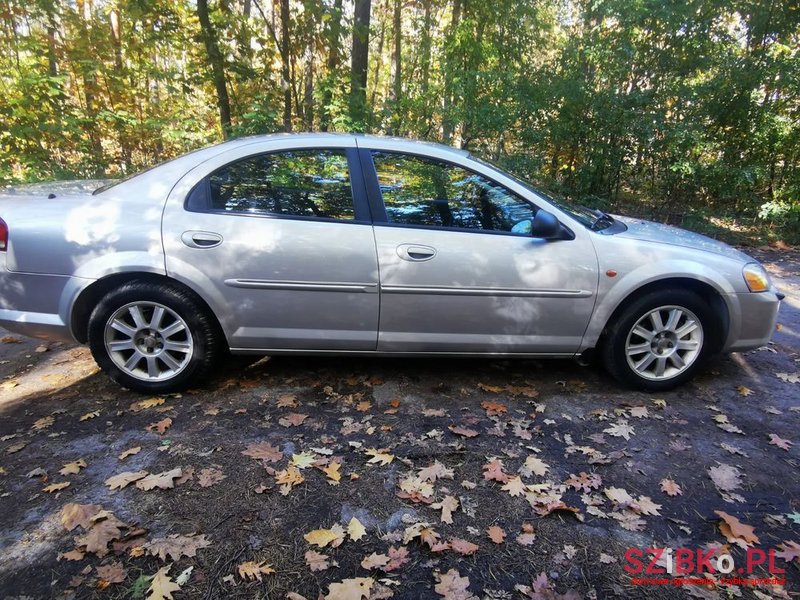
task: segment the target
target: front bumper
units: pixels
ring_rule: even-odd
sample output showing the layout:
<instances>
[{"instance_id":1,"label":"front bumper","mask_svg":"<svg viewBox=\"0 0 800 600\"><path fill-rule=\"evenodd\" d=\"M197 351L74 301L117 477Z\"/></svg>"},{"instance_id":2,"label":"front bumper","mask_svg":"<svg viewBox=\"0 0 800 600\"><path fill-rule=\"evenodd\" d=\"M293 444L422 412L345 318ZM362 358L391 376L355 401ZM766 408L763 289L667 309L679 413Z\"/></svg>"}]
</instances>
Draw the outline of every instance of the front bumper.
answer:
<instances>
[{"instance_id":1,"label":"front bumper","mask_svg":"<svg viewBox=\"0 0 800 600\"><path fill-rule=\"evenodd\" d=\"M727 352L751 350L766 345L770 340L775 330L780 303L783 296L773 288L769 291L758 293L747 292L734 294L739 307L738 332L732 331L725 348L722 350Z\"/></svg>"}]
</instances>

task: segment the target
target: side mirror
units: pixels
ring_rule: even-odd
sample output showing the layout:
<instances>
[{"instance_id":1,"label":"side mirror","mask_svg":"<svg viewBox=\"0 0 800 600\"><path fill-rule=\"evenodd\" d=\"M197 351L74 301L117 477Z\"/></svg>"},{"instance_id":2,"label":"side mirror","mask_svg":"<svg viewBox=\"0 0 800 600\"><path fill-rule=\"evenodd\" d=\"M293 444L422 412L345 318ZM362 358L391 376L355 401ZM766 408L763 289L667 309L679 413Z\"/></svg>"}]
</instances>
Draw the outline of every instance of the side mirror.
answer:
<instances>
[{"instance_id":1,"label":"side mirror","mask_svg":"<svg viewBox=\"0 0 800 600\"><path fill-rule=\"evenodd\" d=\"M560 239L562 234L561 224L555 215L542 209L539 209L533 219L530 233L532 237L547 239Z\"/></svg>"}]
</instances>

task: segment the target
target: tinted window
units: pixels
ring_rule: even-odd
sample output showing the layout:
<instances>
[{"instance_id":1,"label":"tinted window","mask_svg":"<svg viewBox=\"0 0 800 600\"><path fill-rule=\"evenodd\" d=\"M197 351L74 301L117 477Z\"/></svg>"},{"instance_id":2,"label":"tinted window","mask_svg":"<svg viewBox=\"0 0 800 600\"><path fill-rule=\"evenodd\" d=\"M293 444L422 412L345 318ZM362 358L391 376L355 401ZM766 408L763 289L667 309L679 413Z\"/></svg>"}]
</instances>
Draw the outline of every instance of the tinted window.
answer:
<instances>
[{"instance_id":1,"label":"tinted window","mask_svg":"<svg viewBox=\"0 0 800 600\"><path fill-rule=\"evenodd\" d=\"M422 157L374 151L373 158L389 222L394 223L522 233L530 233L530 222L537 209L532 205L509 190L475 173L454 165Z\"/></svg>"},{"instance_id":2,"label":"tinted window","mask_svg":"<svg viewBox=\"0 0 800 600\"><path fill-rule=\"evenodd\" d=\"M215 172L208 177L208 208L216 211L272 214L350 220L354 219L354 210L347 159L342 150L300 150L295 151L258 155L235 162ZM190 207L195 203L190 196Z\"/></svg>"}]
</instances>

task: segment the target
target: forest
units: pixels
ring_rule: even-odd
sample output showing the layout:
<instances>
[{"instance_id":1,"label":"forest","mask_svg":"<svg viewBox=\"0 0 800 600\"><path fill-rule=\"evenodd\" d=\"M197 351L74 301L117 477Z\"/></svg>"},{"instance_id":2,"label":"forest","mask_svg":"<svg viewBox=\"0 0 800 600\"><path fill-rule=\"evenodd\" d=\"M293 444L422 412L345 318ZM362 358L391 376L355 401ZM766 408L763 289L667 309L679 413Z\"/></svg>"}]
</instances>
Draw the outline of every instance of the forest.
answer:
<instances>
[{"instance_id":1,"label":"forest","mask_svg":"<svg viewBox=\"0 0 800 600\"><path fill-rule=\"evenodd\" d=\"M591 206L663 220L736 240L800 242L800 2L789 0L0 0L0 184L6 186L47 180L120 177L188 151L232 137L286 131L355 131L416 138L462 147L532 181L545 190Z\"/></svg>"}]
</instances>

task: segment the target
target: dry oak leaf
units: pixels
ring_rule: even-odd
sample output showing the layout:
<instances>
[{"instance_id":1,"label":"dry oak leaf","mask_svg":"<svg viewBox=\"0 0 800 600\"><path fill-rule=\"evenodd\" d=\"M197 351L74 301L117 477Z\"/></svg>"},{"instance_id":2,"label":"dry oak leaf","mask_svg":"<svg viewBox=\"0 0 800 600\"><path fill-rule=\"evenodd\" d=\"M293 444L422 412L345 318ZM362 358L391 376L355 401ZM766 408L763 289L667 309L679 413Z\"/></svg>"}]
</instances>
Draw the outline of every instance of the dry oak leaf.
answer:
<instances>
[{"instance_id":1,"label":"dry oak leaf","mask_svg":"<svg viewBox=\"0 0 800 600\"><path fill-rule=\"evenodd\" d=\"M76 561L83 560L85 556L84 552L78 549L74 549L64 553L60 556L59 560L62 559L72 561Z\"/></svg>"},{"instance_id":2,"label":"dry oak leaf","mask_svg":"<svg viewBox=\"0 0 800 600\"><path fill-rule=\"evenodd\" d=\"M136 446L138 447L133 447L126 450L121 453L118 457L119 460L123 460L128 457L137 454L141 451L141 446Z\"/></svg>"},{"instance_id":3,"label":"dry oak leaf","mask_svg":"<svg viewBox=\"0 0 800 600\"><path fill-rule=\"evenodd\" d=\"M37 430L41 430L46 428L52 426L55 420L54 416L47 416L39 419L34 422L33 428Z\"/></svg>"},{"instance_id":4,"label":"dry oak leaf","mask_svg":"<svg viewBox=\"0 0 800 600\"><path fill-rule=\"evenodd\" d=\"M549 465L533 455L529 455L526 459L524 464L520 468L518 472L525 477L529 477L533 475L543 476L549 471Z\"/></svg>"},{"instance_id":5,"label":"dry oak leaf","mask_svg":"<svg viewBox=\"0 0 800 600\"><path fill-rule=\"evenodd\" d=\"M156 474L151 474L135 482L136 487L141 490L148 491L156 488L161 489L170 489L174 488L174 479L181 477L183 473L181 468L179 467L172 470L163 472Z\"/></svg>"},{"instance_id":6,"label":"dry oak leaf","mask_svg":"<svg viewBox=\"0 0 800 600\"><path fill-rule=\"evenodd\" d=\"M267 442L255 442L248 445L246 449L242 451L242 454L259 460L264 460L268 462L277 462L283 458L283 453L276 447Z\"/></svg>"},{"instance_id":7,"label":"dry oak leaf","mask_svg":"<svg viewBox=\"0 0 800 600\"><path fill-rule=\"evenodd\" d=\"M297 454L293 454L291 460L291 464L299 469L304 469L309 467L313 465L317 459L315 455L311 453L307 452L302 452Z\"/></svg>"},{"instance_id":8,"label":"dry oak leaf","mask_svg":"<svg viewBox=\"0 0 800 600\"><path fill-rule=\"evenodd\" d=\"M739 488L742 484L741 479L741 474L737 468L724 464L720 464L717 466L709 468L708 474L719 491L729 492Z\"/></svg>"},{"instance_id":9,"label":"dry oak leaf","mask_svg":"<svg viewBox=\"0 0 800 600\"><path fill-rule=\"evenodd\" d=\"M459 505L459 500L453 496L448 495L440 502L431 504L431 508L437 510L441 510L441 521L448 524L453 524L452 513L458 509Z\"/></svg>"},{"instance_id":10,"label":"dry oak leaf","mask_svg":"<svg viewBox=\"0 0 800 600\"><path fill-rule=\"evenodd\" d=\"M608 428L604 429L603 431L614 437L622 437L626 440L630 440L630 436L634 434L634 428L627 423L623 418L617 422L613 424Z\"/></svg>"},{"instance_id":11,"label":"dry oak leaf","mask_svg":"<svg viewBox=\"0 0 800 600\"><path fill-rule=\"evenodd\" d=\"M96 572L98 577L109 584L115 584L123 582L127 577L127 572L123 567L122 562L112 562L110 564L96 567Z\"/></svg>"},{"instance_id":12,"label":"dry oak leaf","mask_svg":"<svg viewBox=\"0 0 800 600\"><path fill-rule=\"evenodd\" d=\"M225 479L226 475L220 470L216 468L211 467L200 470L198 477L198 483L201 487L206 488L211 486Z\"/></svg>"},{"instance_id":13,"label":"dry oak leaf","mask_svg":"<svg viewBox=\"0 0 800 600\"><path fill-rule=\"evenodd\" d=\"M293 487L298 485L304 482L304 478L299 470L296 467L290 466L287 469L280 471L275 474L276 483L281 485L280 493L283 495L287 495Z\"/></svg>"},{"instance_id":14,"label":"dry oak leaf","mask_svg":"<svg viewBox=\"0 0 800 600\"><path fill-rule=\"evenodd\" d=\"M421 468L418 473L418 476L422 479L435 483L439 479L453 479L454 475L454 470L447 467L437 460L435 460L433 464L427 467Z\"/></svg>"},{"instance_id":15,"label":"dry oak leaf","mask_svg":"<svg viewBox=\"0 0 800 600\"><path fill-rule=\"evenodd\" d=\"M88 529L85 535L75 539L77 547L85 547L85 551L93 553L102 558L108 553L108 543L121 537L121 529L127 525L120 521L111 513L104 510L93 517L94 522Z\"/></svg>"},{"instance_id":16,"label":"dry oak leaf","mask_svg":"<svg viewBox=\"0 0 800 600\"><path fill-rule=\"evenodd\" d=\"M373 552L373 553L366 557L361 562L361 567L368 570L375 569L383 569L390 561L389 555L379 554Z\"/></svg>"},{"instance_id":17,"label":"dry oak leaf","mask_svg":"<svg viewBox=\"0 0 800 600\"><path fill-rule=\"evenodd\" d=\"M373 578L352 578L337 582L331 583L329 587L329 593L323 598L326 600L361 600L365 598L369 598L371 589L374 583Z\"/></svg>"},{"instance_id":18,"label":"dry oak leaf","mask_svg":"<svg viewBox=\"0 0 800 600\"><path fill-rule=\"evenodd\" d=\"M270 565L266 563L266 561L259 562L251 561L247 561L240 564L237 569L239 576L246 581L262 581L262 576L272 574L275 572Z\"/></svg>"},{"instance_id":19,"label":"dry oak leaf","mask_svg":"<svg viewBox=\"0 0 800 600\"><path fill-rule=\"evenodd\" d=\"M680 486L673 480L666 478L661 480L660 485L663 492L670 496L682 495L682 490Z\"/></svg>"},{"instance_id":20,"label":"dry oak leaf","mask_svg":"<svg viewBox=\"0 0 800 600\"><path fill-rule=\"evenodd\" d=\"M463 427L459 426L450 425L448 428L451 432L457 435L468 438L472 438L479 435L478 431Z\"/></svg>"},{"instance_id":21,"label":"dry oak leaf","mask_svg":"<svg viewBox=\"0 0 800 600\"><path fill-rule=\"evenodd\" d=\"M304 555L306 563L310 570L313 572L326 570L331 566L329 562L330 558L329 556L319 553L313 550L308 550Z\"/></svg>"},{"instance_id":22,"label":"dry oak leaf","mask_svg":"<svg viewBox=\"0 0 800 600\"><path fill-rule=\"evenodd\" d=\"M147 600L173 600L172 592L180 591L180 586L171 579L168 575L171 565L167 565L159 570L153 577L147 592Z\"/></svg>"},{"instance_id":23,"label":"dry oak leaf","mask_svg":"<svg viewBox=\"0 0 800 600\"><path fill-rule=\"evenodd\" d=\"M171 418L167 417L160 421L152 423L146 427L146 430L151 431L156 431L160 434L164 434L168 428L170 428L173 422Z\"/></svg>"},{"instance_id":24,"label":"dry oak leaf","mask_svg":"<svg viewBox=\"0 0 800 600\"><path fill-rule=\"evenodd\" d=\"M59 483L55 483L47 486L43 488L43 492L50 493L54 493L62 490L70 486L70 482L63 482Z\"/></svg>"},{"instance_id":25,"label":"dry oak leaf","mask_svg":"<svg viewBox=\"0 0 800 600\"><path fill-rule=\"evenodd\" d=\"M129 408L132 412L139 412L143 410L164 404L165 400L164 398L154 397L132 403Z\"/></svg>"},{"instance_id":26,"label":"dry oak leaf","mask_svg":"<svg viewBox=\"0 0 800 600\"><path fill-rule=\"evenodd\" d=\"M481 407L485 410L488 416L496 416L507 412L507 407L500 403L489 401L485 401L481 403Z\"/></svg>"},{"instance_id":27,"label":"dry oak leaf","mask_svg":"<svg viewBox=\"0 0 800 600\"><path fill-rule=\"evenodd\" d=\"M723 520L719 525L719 529L729 542L735 543L745 549L753 543L759 543L759 539L754 533L754 527L742 523L736 518L722 511L713 511Z\"/></svg>"},{"instance_id":28,"label":"dry oak leaf","mask_svg":"<svg viewBox=\"0 0 800 600\"><path fill-rule=\"evenodd\" d=\"M469 588L470 582L467 577L461 577L459 572L455 569L451 569L444 574L434 573L437 583L434 587L435 592L447 600L477 600L477 597L470 593Z\"/></svg>"},{"instance_id":29,"label":"dry oak leaf","mask_svg":"<svg viewBox=\"0 0 800 600\"><path fill-rule=\"evenodd\" d=\"M296 413L291 413L279 419L279 424L284 427L300 426L307 419L308 415L304 414Z\"/></svg>"},{"instance_id":30,"label":"dry oak leaf","mask_svg":"<svg viewBox=\"0 0 800 600\"><path fill-rule=\"evenodd\" d=\"M379 449L372 448L365 450L365 454L372 457L368 460L368 464L373 464L388 465L393 461L394 457L392 454L388 453L386 449Z\"/></svg>"},{"instance_id":31,"label":"dry oak leaf","mask_svg":"<svg viewBox=\"0 0 800 600\"><path fill-rule=\"evenodd\" d=\"M753 390L750 389L745 386L741 385L736 388L739 394L745 397L747 397L753 394Z\"/></svg>"},{"instance_id":32,"label":"dry oak leaf","mask_svg":"<svg viewBox=\"0 0 800 600\"><path fill-rule=\"evenodd\" d=\"M96 410L90 412L83 415L79 418L79 421L85 421L96 418L100 415L100 410Z\"/></svg>"},{"instance_id":33,"label":"dry oak leaf","mask_svg":"<svg viewBox=\"0 0 800 600\"><path fill-rule=\"evenodd\" d=\"M295 395L291 394L284 394L279 397L277 401L277 406L280 408L293 408L299 405Z\"/></svg>"},{"instance_id":34,"label":"dry oak leaf","mask_svg":"<svg viewBox=\"0 0 800 600\"><path fill-rule=\"evenodd\" d=\"M602 484L602 480L600 476L594 473L588 474L581 471L579 475L570 474L569 478L565 483L577 491L583 491L588 493L594 489L598 489Z\"/></svg>"},{"instance_id":35,"label":"dry oak leaf","mask_svg":"<svg viewBox=\"0 0 800 600\"><path fill-rule=\"evenodd\" d=\"M61 522L67 531L72 531L75 527L80 526L86 530L93 521L93 518L104 508L100 505L71 503L67 503L62 508L60 515Z\"/></svg>"},{"instance_id":36,"label":"dry oak leaf","mask_svg":"<svg viewBox=\"0 0 800 600\"><path fill-rule=\"evenodd\" d=\"M506 484L512 477L503 471L503 464L501 460L497 459L491 460L483 466L484 471L483 475L485 480L496 481Z\"/></svg>"},{"instance_id":37,"label":"dry oak leaf","mask_svg":"<svg viewBox=\"0 0 800 600\"><path fill-rule=\"evenodd\" d=\"M195 557L198 550L209 547L211 543L204 534L198 535L186 535L175 534L162 538L156 538L142 545L143 547L150 555L155 556L166 562L168 557L173 561L177 561L184 557Z\"/></svg>"},{"instance_id":38,"label":"dry oak leaf","mask_svg":"<svg viewBox=\"0 0 800 600\"><path fill-rule=\"evenodd\" d=\"M337 462L332 462L320 469L332 482L339 482L341 479L341 472L340 474L341 463Z\"/></svg>"},{"instance_id":39,"label":"dry oak leaf","mask_svg":"<svg viewBox=\"0 0 800 600\"><path fill-rule=\"evenodd\" d=\"M451 538L449 542L450 549L462 555L470 555L474 554L478 551L479 547L478 545L460 538Z\"/></svg>"},{"instance_id":40,"label":"dry oak leaf","mask_svg":"<svg viewBox=\"0 0 800 600\"><path fill-rule=\"evenodd\" d=\"M322 548L329 545L332 547L338 547L345 540L345 529L338 523L333 525L330 529L320 529L314 530L304 535L304 539L309 543Z\"/></svg>"},{"instance_id":41,"label":"dry oak leaf","mask_svg":"<svg viewBox=\"0 0 800 600\"><path fill-rule=\"evenodd\" d=\"M440 538L440 535L433 529L429 523L425 522L418 522L404 529L403 544L407 544L412 540L418 537L422 543L427 544L431 549L435 546Z\"/></svg>"},{"instance_id":42,"label":"dry oak leaf","mask_svg":"<svg viewBox=\"0 0 800 600\"><path fill-rule=\"evenodd\" d=\"M486 531L489 538L492 542L496 544L500 544L504 542L507 534L503 529L498 526L490 526Z\"/></svg>"},{"instance_id":43,"label":"dry oak leaf","mask_svg":"<svg viewBox=\"0 0 800 600\"><path fill-rule=\"evenodd\" d=\"M388 551L388 554L390 561L382 570L386 572L390 572L398 569L408 563L409 561L407 548L401 546L397 548L391 546Z\"/></svg>"},{"instance_id":44,"label":"dry oak leaf","mask_svg":"<svg viewBox=\"0 0 800 600\"><path fill-rule=\"evenodd\" d=\"M522 482L521 477L517 476L510 479L501 489L508 492L512 497L517 497L523 495L528 487Z\"/></svg>"},{"instance_id":45,"label":"dry oak leaf","mask_svg":"<svg viewBox=\"0 0 800 600\"><path fill-rule=\"evenodd\" d=\"M63 476L79 473L81 469L86 467L88 465L83 458L78 459L78 460L65 464L59 472Z\"/></svg>"},{"instance_id":46,"label":"dry oak leaf","mask_svg":"<svg viewBox=\"0 0 800 600\"><path fill-rule=\"evenodd\" d=\"M531 532L525 532L518 535L516 538L517 543L524 546L528 546L533 545L536 539L535 533Z\"/></svg>"},{"instance_id":47,"label":"dry oak leaf","mask_svg":"<svg viewBox=\"0 0 800 600\"><path fill-rule=\"evenodd\" d=\"M777 547L781 550L774 554L787 562L800 561L800 544L793 541L785 541Z\"/></svg>"},{"instance_id":48,"label":"dry oak leaf","mask_svg":"<svg viewBox=\"0 0 800 600\"><path fill-rule=\"evenodd\" d=\"M622 488L611 487L603 489L606 497L621 506L626 507L634 503L634 500L626 490Z\"/></svg>"},{"instance_id":49,"label":"dry oak leaf","mask_svg":"<svg viewBox=\"0 0 800 600\"><path fill-rule=\"evenodd\" d=\"M362 523L355 517L352 517L348 524L347 528L347 532L349 536L353 541L357 541L361 539L366 534L366 530Z\"/></svg>"},{"instance_id":50,"label":"dry oak leaf","mask_svg":"<svg viewBox=\"0 0 800 600\"><path fill-rule=\"evenodd\" d=\"M788 451L794 443L789 440L781 438L777 434L771 433L769 436L769 444L777 446L782 449Z\"/></svg>"},{"instance_id":51,"label":"dry oak leaf","mask_svg":"<svg viewBox=\"0 0 800 600\"><path fill-rule=\"evenodd\" d=\"M123 489L128 485L142 479L148 475L147 471L142 470L135 472L122 472L107 479L103 482L111 489Z\"/></svg>"}]
</instances>

